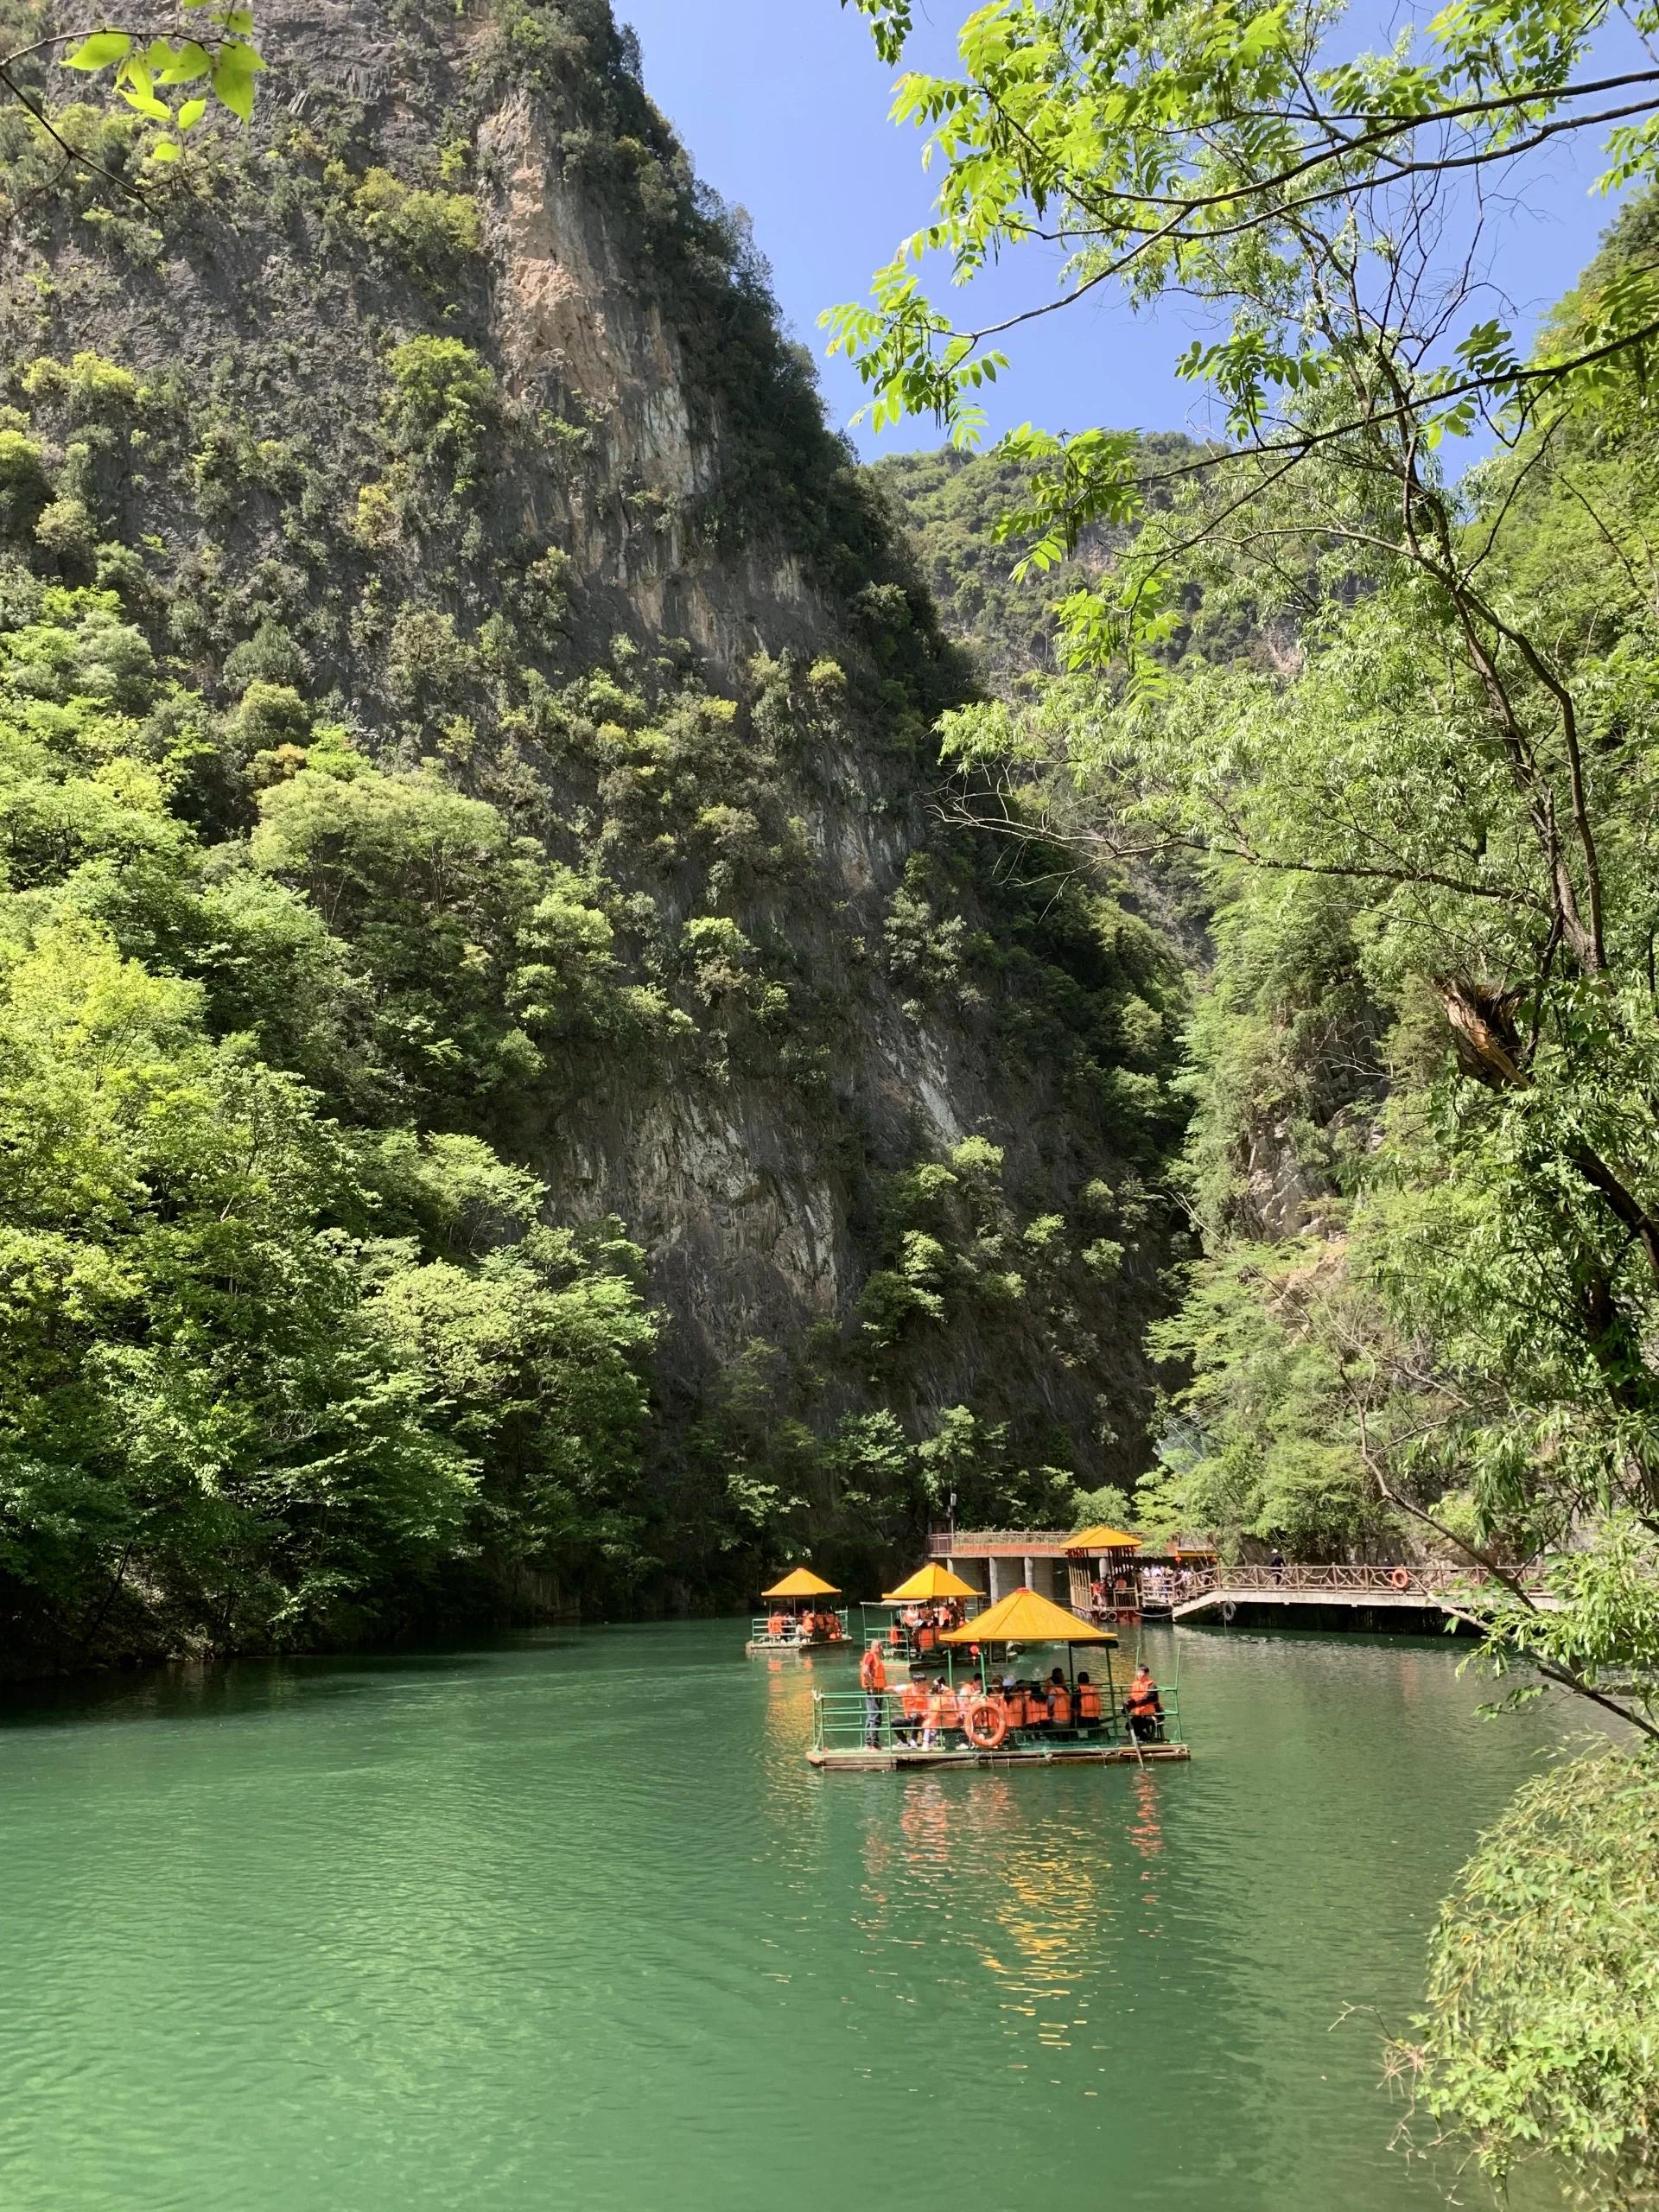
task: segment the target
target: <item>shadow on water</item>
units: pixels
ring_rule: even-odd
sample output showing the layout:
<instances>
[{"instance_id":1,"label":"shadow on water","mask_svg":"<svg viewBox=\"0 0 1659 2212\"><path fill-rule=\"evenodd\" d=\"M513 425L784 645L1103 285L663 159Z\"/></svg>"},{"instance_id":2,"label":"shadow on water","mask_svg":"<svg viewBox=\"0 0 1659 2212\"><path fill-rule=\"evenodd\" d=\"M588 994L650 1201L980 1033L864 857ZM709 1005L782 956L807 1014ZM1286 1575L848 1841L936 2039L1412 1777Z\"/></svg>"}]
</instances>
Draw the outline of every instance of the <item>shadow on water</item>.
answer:
<instances>
[{"instance_id":1,"label":"shadow on water","mask_svg":"<svg viewBox=\"0 0 1659 2212\"><path fill-rule=\"evenodd\" d=\"M582 1643L579 1631L561 1629L510 1631L482 1643L476 1637L424 1644L420 1649L391 1649L360 1653L244 1657L221 1662L175 1662L119 1671L102 1671L0 1686L0 1731L87 1722L193 1720L373 1694L391 1681L448 1676L498 1663L505 1655L575 1649Z\"/></svg>"}]
</instances>

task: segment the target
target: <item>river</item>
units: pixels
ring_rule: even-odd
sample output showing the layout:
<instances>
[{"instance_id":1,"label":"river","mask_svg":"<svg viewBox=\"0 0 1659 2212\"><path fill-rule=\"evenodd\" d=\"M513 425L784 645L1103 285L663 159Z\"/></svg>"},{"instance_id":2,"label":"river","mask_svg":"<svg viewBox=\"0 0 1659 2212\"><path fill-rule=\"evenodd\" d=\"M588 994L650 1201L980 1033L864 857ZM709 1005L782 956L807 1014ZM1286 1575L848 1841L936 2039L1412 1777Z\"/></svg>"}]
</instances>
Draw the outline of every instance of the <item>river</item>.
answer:
<instances>
[{"instance_id":1,"label":"river","mask_svg":"<svg viewBox=\"0 0 1659 2212\"><path fill-rule=\"evenodd\" d=\"M484 1649L185 1670L11 1699L0 1711L5 2003L0 2008L0 2205L8 2212L814 2212L880 2202L906 2212L1205 2209L1223 2212L1408 2212L1442 2202L1433 2179L1387 2146L1397 2114L1378 2087L1378 2029L1408 2018L1435 1904L1477 1834L1574 1716L1545 1706L1488 1722L1447 1645L1405 1640L1185 1631L1178 1640L1191 1766L944 1776L814 1775L804 1763L812 1683L850 1684L848 1662L745 1664L741 1622L542 1634ZM1154 1667L1168 1681L1176 1639L1148 1634Z\"/></svg>"}]
</instances>

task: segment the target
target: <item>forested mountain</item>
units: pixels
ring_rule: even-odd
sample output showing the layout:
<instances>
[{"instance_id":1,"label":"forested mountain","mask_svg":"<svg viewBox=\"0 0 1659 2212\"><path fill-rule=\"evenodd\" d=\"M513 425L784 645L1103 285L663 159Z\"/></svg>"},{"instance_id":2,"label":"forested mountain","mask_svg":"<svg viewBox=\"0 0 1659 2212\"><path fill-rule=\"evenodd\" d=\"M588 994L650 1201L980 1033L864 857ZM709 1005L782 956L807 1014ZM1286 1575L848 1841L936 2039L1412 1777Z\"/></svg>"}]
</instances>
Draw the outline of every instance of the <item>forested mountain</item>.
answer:
<instances>
[{"instance_id":1,"label":"forested mountain","mask_svg":"<svg viewBox=\"0 0 1659 2212\"><path fill-rule=\"evenodd\" d=\"M1055 673L1065 665L1055 605L1071 589L1106 572L1129 531L1094 519L1079 531L1074 551L1052 566L1014 575L1028 541L998 537L996 525L1030 498L1030 467L1001 451L972 452L946 446L935 452L900 453L877 461L871 473L902 515L946 634L965 652L982 680L1001 689L1032 673ZM1190 464L1202 449L1180 433L1152 433L1137 441L1147 470Z\"/></svg>"},{"instance_id":2,"label":"forested mountain","mask_svg":"<svg viewBox=\"0 0 1659 2212\"><path fill-rule=\"evenodd\" d=\"M951 1489L967 1512L1042 1516L1141 1461L1152 1382L1141 1338L1173 1232L1158 1179L1184 1112L1171 1087L1185 982L1159 938L1107 889L1020 892L935 819L936 719L969 685L877 493L824 426L808 365L779 337L761 262L640 92L634 51L601 0L492 0L449 15L360 1L264 10L256 125L204 124L170 170L142 161L153 126L99 102L54 118L94 167L74 169L16 105L0 131L9 257L0 290L0 853L4 1376L0 1382L0 1632L12 1664L332 1637L506 1602L677 1603L736 1597L784 1544L813 1541L850 1570L907 1544Z\"/></svg>"}]
</instances>

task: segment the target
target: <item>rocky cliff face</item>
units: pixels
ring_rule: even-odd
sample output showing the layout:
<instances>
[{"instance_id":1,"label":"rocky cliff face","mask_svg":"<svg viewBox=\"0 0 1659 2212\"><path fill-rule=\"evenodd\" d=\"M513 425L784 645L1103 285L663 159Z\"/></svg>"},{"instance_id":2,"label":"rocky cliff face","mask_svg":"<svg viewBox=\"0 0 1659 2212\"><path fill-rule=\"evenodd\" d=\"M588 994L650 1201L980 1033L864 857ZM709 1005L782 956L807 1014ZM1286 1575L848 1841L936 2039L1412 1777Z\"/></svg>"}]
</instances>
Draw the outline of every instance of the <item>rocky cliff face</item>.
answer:
<instances>
[{"instance_id":1,"label":"rocky cliff face","mask_svg":"<svg viewBox=\"0 0 1659 2212\"><path fill-rule=\"evenodd\" d=\"M730 1526L857 1540L865 1506L823 1439L878 1410L936 1456L904 1513L925 1517L927 1485L983 1484L986 1510L1134 1472L1153 1385L1139 1339L1171 1242L1157 1173L1179 1119L1168 1090L1179 979L1157 938L1129 912L1081 887L999 887L994 860L938 830L931 722L963 682L875 490L823 424L807 367L778 332L760 264L642 96L630 47L601 0L507 0L454 13L365 0L277 1L259 14L268 71L250 138L221 126L139 202L82 182L34 198L28 156L9 171L14 251L0 295L10 394L72 505L53 553L67 581L104 582L220 718L242 784L202 800L226 835L322 745L485 800L570 871L605 934L603 1007L562 948L563 1010L538 1059L466 1072L435 1093L434 1122L480 1130L545 1177L560 1221L620 1220L645 1250L661 1336L656 1459L664 1497L753 1478L716 1503L721 1535L664 1537L667 1565L695 1580L698 1543L730 1549ZM76 127L105 164L139 175L143 126L87 117Z\"/></svg>"}]
</instances>

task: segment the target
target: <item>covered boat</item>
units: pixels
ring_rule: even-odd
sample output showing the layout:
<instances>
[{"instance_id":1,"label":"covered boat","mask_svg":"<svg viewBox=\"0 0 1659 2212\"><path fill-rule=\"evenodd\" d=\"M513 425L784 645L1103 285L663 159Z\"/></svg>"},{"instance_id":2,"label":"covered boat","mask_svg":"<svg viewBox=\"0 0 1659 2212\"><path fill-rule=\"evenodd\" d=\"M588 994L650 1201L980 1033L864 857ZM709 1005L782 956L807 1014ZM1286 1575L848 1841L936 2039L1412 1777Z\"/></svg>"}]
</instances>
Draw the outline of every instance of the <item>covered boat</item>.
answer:
<instances>
[{"instance_id":1,"label":"covered boat","mask_svg":"<svg viewBox=\"0 0 1659 2212\"><path fill-rule=\"evenodd\" d=\"M767 1613L752 1618L746 1656L799 1656L809 1651L849 1648L848 1608L824 1605L819 1601L838 1598L838 1588L802 1566L792 1570L760 1594L770 1607Z\"/></svg>"},{"instance_id":2,"label":"covered boat","mask_svg":"<svg viewBox=\"0 0 1659 2212\"><path fill-rule=\"evenodd\" d=\"M1117 1637L1028 1588L1020 1588L940 1639L947 1661L944 1679L935 1683L918 1679L919 1669L904 1669L905 1680L851 1692L815 1693L811 1763L823 1770L887 1770L909 1767L1139 1764L1188 1758L1173 1693L1160 1700L1155 1739L1139 1739L1129 1732L1113 1679L1111 1657ZM1078 1649L1099 1658L1100 1674L1077 1666ZM1034 1660L1037 1652L1065 1652L1065 1666Z\"/></svg>"},{"instance_id":3,"label":"covered boat","mask_svg":"<svg viewBox=\"0 0 1659 2212\"><path fill-rule=\"evenodd\" d=\"M984 1593L938 1560L930 1560L876 1603L860 1605L861 1643L867 1647L873 1639L880 1643L886 1659L907 1664L920 1660L937 1666L944 1662L941 1640L947 1630L975 1615L984 1604Z\"/></svg>"}]
</instances>

